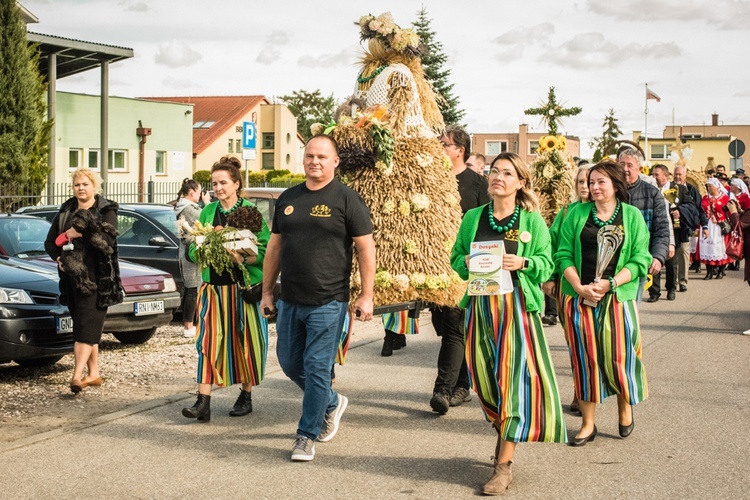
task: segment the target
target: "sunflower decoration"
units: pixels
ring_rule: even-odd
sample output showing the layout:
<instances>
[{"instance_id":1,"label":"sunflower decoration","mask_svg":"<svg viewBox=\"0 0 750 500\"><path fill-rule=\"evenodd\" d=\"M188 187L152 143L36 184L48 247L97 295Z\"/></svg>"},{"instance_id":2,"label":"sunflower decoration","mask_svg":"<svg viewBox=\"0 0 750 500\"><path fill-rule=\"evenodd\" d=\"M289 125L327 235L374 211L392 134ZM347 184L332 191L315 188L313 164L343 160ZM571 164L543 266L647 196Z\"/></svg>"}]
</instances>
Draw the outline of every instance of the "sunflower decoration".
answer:
<instances>
[{"instance_id":1,"label":"sunflower decoration","mask_svg":"<svg viewBox=\"0 0 750 500\"><path fill-rule=\"evenodd\" d=\"M651 162L647 161L643 161L641 169L641 173L645 175L651 175Z\"/></svg>"},{"instance_id":2,"label":"sunflower decoration","mask_svg":"<svg viewBox=\"0 0 750 500\"><path fill-rule=\"evenodd\" d=\"M539 144L539 151L541 152L549 150L555 150L558 146L558 142L556 136L548 135L540 139Z\"/></svg>"}]
</instances>

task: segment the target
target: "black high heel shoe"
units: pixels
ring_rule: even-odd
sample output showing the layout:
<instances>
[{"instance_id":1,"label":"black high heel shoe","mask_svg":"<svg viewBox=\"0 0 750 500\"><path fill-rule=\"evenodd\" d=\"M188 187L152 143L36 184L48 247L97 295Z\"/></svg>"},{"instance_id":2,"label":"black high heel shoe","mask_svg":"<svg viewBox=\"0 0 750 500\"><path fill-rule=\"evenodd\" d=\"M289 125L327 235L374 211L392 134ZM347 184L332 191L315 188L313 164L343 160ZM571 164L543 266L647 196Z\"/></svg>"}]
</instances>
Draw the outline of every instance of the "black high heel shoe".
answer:
<instances>
[{"instance_id":1,"label":"black high heel shoe","mask_svg":"<svg viewBox=\"0 0 750 500\"><path fill-rule=\"evenodd\" d=\"M626 438L631 434L634 429L634 417L633 408L631 404L631 424L624 426L618 422L618 426L619 434L622 438Z\"/></svg>"},{"instance_id":2,"label":"black high heel shoe","mask_svg":"<svg viewBox=\"0 0 750 500\"><path fill-rule=\"evenodd\" d=\"M574 438L569 442L569 446L580 447L586 445L589 441L593 442L596 436L598 431L595 425L592 433L585 437L579 438Z\"/></svg>"}]
</instances>

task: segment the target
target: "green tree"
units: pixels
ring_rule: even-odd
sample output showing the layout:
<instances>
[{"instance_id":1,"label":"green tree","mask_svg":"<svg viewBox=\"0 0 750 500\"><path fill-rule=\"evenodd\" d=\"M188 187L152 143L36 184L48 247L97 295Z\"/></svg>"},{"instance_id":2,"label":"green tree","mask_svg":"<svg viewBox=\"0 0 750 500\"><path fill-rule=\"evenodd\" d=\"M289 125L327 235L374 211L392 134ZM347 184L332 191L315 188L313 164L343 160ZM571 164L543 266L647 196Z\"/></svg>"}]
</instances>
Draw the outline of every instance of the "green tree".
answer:
<instances>
[{"instance_id":1,"label":"green tree","mask_svg":"<svg viewBox=\"0 0 750 500\"><path fill-rule=\"evenodd\" d=\"M443 44L436 39L436 32L431 29L432 20L428 18L426 8L422 7L418 14L418 20L412 24L426 50L421 59L426 79L433 87L439 98L438 102L445 125L458 125L465 115L465 111L459 108L459 100L453 93L453 84L448 82L452 70L443 68L448 59L447 55L443 51Z\"/></svg>"},{"instance_id":2,"label":"green tree","mask_svg":"<svg viewBox=\"0 0 750 500\"><path fill-rule=\"evenodd\" d=\"M619 127L618 120L614 114L614 109L611 108L605 117L602 125L604 129L602 136L593 138L588 144L595 150L592 160L595 163L601 160L605 155L612 154L619 137L623 133Z\"/></svg>"},{"instance_id":3,"label":"green tree","mask_svg":"<svg viewBox=\"0 0 750 500\"><path fill-rule=\"evenodd\" d=\"M280 96L278 99L287 106L297 119L297 131L305 140L309 139L312 135L310 128L314 123L319 122L327 125L333 118L336 106L336 102L332 93L329 97L324 97L319 89L313 92L309 92L304 90L298 90L294 91L289 95Z\"/></svg>"},{"instance_id":4,"label":"green tree","mask_svg":"<svg viewBox=\"0 0 750 500\"><path fill-rule=\"evenodd\" d=\"M49 137L52 122L46 120L45 84L38 70L39 50L34 46L30 46L26 38L26 31L15 0L0 0L0 183L6 196L19 193L22 185L28 191L29 185L41 195L49 172L48 159ZM13 201L6 198L6 203L0 209L11 209Z\"/></svg>"}]
</instances>

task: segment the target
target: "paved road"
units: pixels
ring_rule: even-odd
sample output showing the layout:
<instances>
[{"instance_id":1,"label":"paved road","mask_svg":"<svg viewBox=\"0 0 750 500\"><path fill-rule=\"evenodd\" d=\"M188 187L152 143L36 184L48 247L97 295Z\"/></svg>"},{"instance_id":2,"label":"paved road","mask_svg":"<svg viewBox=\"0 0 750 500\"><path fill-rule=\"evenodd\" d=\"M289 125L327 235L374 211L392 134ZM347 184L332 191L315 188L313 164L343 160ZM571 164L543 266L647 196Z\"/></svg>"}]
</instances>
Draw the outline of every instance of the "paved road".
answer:
<instances>
[{"instance_id":1,"label":"paved road","mask_svg":"<svg viewBox=\"0 0 750 500\"><path fill-rule=\"evenodd\" d=\"M212 422L203 425L181 417L180 408L193 402L183 394L151 402L90 422L11 443L0 449L0 490L6 498L360 498L472 498L490 475L495 434L482 417L476 399L439 417L428 409L439 343L425 317L422 334L408 339L408 346L389 358L380 358L381 333L377 324L359 325L347 365L338 368L337 389L351 399L339 434L330 442L316 445L316 459L310 463L290 463L289 454L301 404L301 393L276 368L254 392L255 412L245 418L231 418L226 415L236 396L237 388L215 391ZM750 498L750 337L738 334L750 328L750 290L735 271L722 281L691 280L689 291L674 301L642 305L644 352L651 397L635 409L636 431L625 441L617 436L616 401L611 397L598 409L599 438L580 449L551 444L520 444L515 457L513 483L506 498ZM569 362L560 326L547 329L564 402L572 396ZM580 418L567 415L567 428L574 434Z\"/></svg>"}]
</instances>

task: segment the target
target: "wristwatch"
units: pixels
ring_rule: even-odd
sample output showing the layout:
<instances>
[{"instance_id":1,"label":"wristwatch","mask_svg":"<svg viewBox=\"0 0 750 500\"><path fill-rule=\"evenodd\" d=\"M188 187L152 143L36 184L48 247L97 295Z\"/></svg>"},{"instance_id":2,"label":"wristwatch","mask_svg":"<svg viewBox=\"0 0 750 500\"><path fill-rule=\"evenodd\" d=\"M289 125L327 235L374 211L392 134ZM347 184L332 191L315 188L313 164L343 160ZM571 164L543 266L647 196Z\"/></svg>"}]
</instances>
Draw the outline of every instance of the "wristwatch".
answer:
<instances>
[{"instance_id":1,"label":"wristwatch","mask_svg":"<svg viewBox=\"0 0 750 500\"><path fill-rule=\"evenodd\" d=\"M527 270L529 266L529 260L525 258L523 258L523 261L522 270Z\"/></svg>"}]
</instances>

